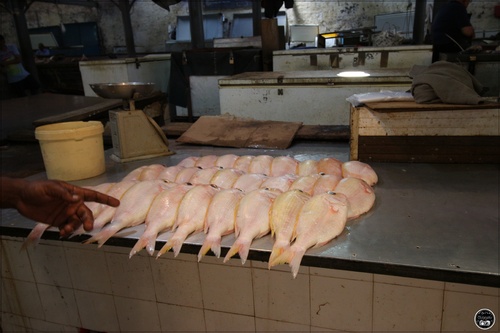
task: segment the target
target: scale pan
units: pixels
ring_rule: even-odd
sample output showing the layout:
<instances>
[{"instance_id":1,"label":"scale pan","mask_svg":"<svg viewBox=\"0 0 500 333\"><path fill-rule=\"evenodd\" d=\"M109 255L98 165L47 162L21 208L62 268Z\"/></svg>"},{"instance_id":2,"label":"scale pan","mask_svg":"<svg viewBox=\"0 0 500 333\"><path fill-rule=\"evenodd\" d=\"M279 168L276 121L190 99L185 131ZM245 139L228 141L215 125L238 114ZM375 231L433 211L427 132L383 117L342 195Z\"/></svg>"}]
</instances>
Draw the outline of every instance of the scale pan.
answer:
<instances>
[{"instance_id":1,"label":"scale pan","mask_svg":"<svg viewBox=\"0 0 500 333\"><path fill-rule=\"evenodd\" d=\"M89 84L90 86L97 95L103 98L118 99L124 99L129 100L139 97L144 97L148 96L153 92L154 88L154 83L132 82L123 82L119 83L99 83Z\"/></svg>"}]
</instances>

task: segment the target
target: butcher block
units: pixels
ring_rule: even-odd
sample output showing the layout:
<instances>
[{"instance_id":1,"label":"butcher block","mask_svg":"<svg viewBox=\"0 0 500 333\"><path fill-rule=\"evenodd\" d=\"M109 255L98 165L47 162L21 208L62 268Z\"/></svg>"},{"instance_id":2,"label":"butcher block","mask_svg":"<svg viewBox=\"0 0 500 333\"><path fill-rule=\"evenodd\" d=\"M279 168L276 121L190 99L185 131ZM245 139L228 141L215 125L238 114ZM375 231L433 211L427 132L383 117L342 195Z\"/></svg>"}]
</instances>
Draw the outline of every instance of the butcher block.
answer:
<instances>
[{"instance_id":1,"label":"butcher block","mask_svg":"<svg viewBox=\"0 0 500 333\"><path fill-rule=\"evenodd\" d=\"M350 139L350 156L351 160L386 162L459 163L500 163L499 111L500 103L484 103L477 105L423 104L412 102L375 102L356 107L351 106L350 115L351 134Z\"/></svg>"}]
</instances>

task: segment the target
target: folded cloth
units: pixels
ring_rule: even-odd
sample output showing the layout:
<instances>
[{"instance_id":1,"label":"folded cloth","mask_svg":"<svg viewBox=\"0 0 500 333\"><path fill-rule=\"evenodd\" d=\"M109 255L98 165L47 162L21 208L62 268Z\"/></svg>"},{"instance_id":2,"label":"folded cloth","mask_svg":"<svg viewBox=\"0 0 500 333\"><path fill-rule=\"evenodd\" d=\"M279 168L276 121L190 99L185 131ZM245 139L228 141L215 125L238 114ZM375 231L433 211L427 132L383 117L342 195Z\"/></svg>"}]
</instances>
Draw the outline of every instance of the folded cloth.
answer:
<instances>
[{"instance_id":1,"label":"folded cloth","mask_svg":"<svg viewBox=\"0 0 500 333\"><path fill-rule=\"evenodd\" d=\"M413 79L412 83L411 92L414 97L416 103L425 104L437 103L477 105L485 100L481 96L487 89L473 76L464 68L456 64L445 61L438 61L428 66L414 65L410 71L409 76Z\"/></svg>"}]
</instances>

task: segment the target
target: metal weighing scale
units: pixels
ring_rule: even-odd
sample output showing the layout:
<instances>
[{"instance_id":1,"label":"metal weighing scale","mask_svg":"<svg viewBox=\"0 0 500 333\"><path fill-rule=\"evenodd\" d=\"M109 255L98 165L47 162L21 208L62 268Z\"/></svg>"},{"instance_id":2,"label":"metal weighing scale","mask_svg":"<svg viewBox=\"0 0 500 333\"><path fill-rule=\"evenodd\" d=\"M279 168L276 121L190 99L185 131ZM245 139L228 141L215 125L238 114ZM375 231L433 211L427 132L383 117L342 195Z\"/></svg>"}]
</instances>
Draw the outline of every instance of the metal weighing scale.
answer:
<instances>
[{"instance_id":1,"label":"metal weighing scale","mask_svg":"<svg viewBox=\"0 0 500 333\"><path fill-rule=\"evenodd\" d=\"M135 110L135 100L141 97L146 97L152 93L154 88L154 83L128 82L121 83L103 83L89 84L96 94L102 98L123 99L123 109L109 111L109 119L111 131L113 148L113 153L111 157L114 161L121 162L126 162L174 154L169 149L168 141L164 133L155 121L141 110Z\"/></svg>"}]
</instances>

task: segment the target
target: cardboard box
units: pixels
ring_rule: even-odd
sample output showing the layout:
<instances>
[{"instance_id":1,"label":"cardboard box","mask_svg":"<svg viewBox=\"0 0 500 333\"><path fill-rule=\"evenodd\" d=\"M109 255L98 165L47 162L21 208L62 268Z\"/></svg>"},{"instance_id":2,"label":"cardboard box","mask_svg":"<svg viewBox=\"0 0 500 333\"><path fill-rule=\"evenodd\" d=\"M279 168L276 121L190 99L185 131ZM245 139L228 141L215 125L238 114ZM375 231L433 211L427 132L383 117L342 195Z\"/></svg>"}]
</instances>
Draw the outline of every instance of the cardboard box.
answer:
<instances>
[{"instance_id":1,"label":"cardboard box","mask_svg":"<svg viewBox=\"0 0 500 333\"><path fill-rule=\"evenodd\" d=\"M351 107L350 117L351 125L350 148L350 159L368 162L414 162L437 163L500 163L499 109L500 105L496 103L492 103L476 105L418 104L414 102L382 102L380 103L369 103L360 107Z\"/></svg>"}]
</instances>

